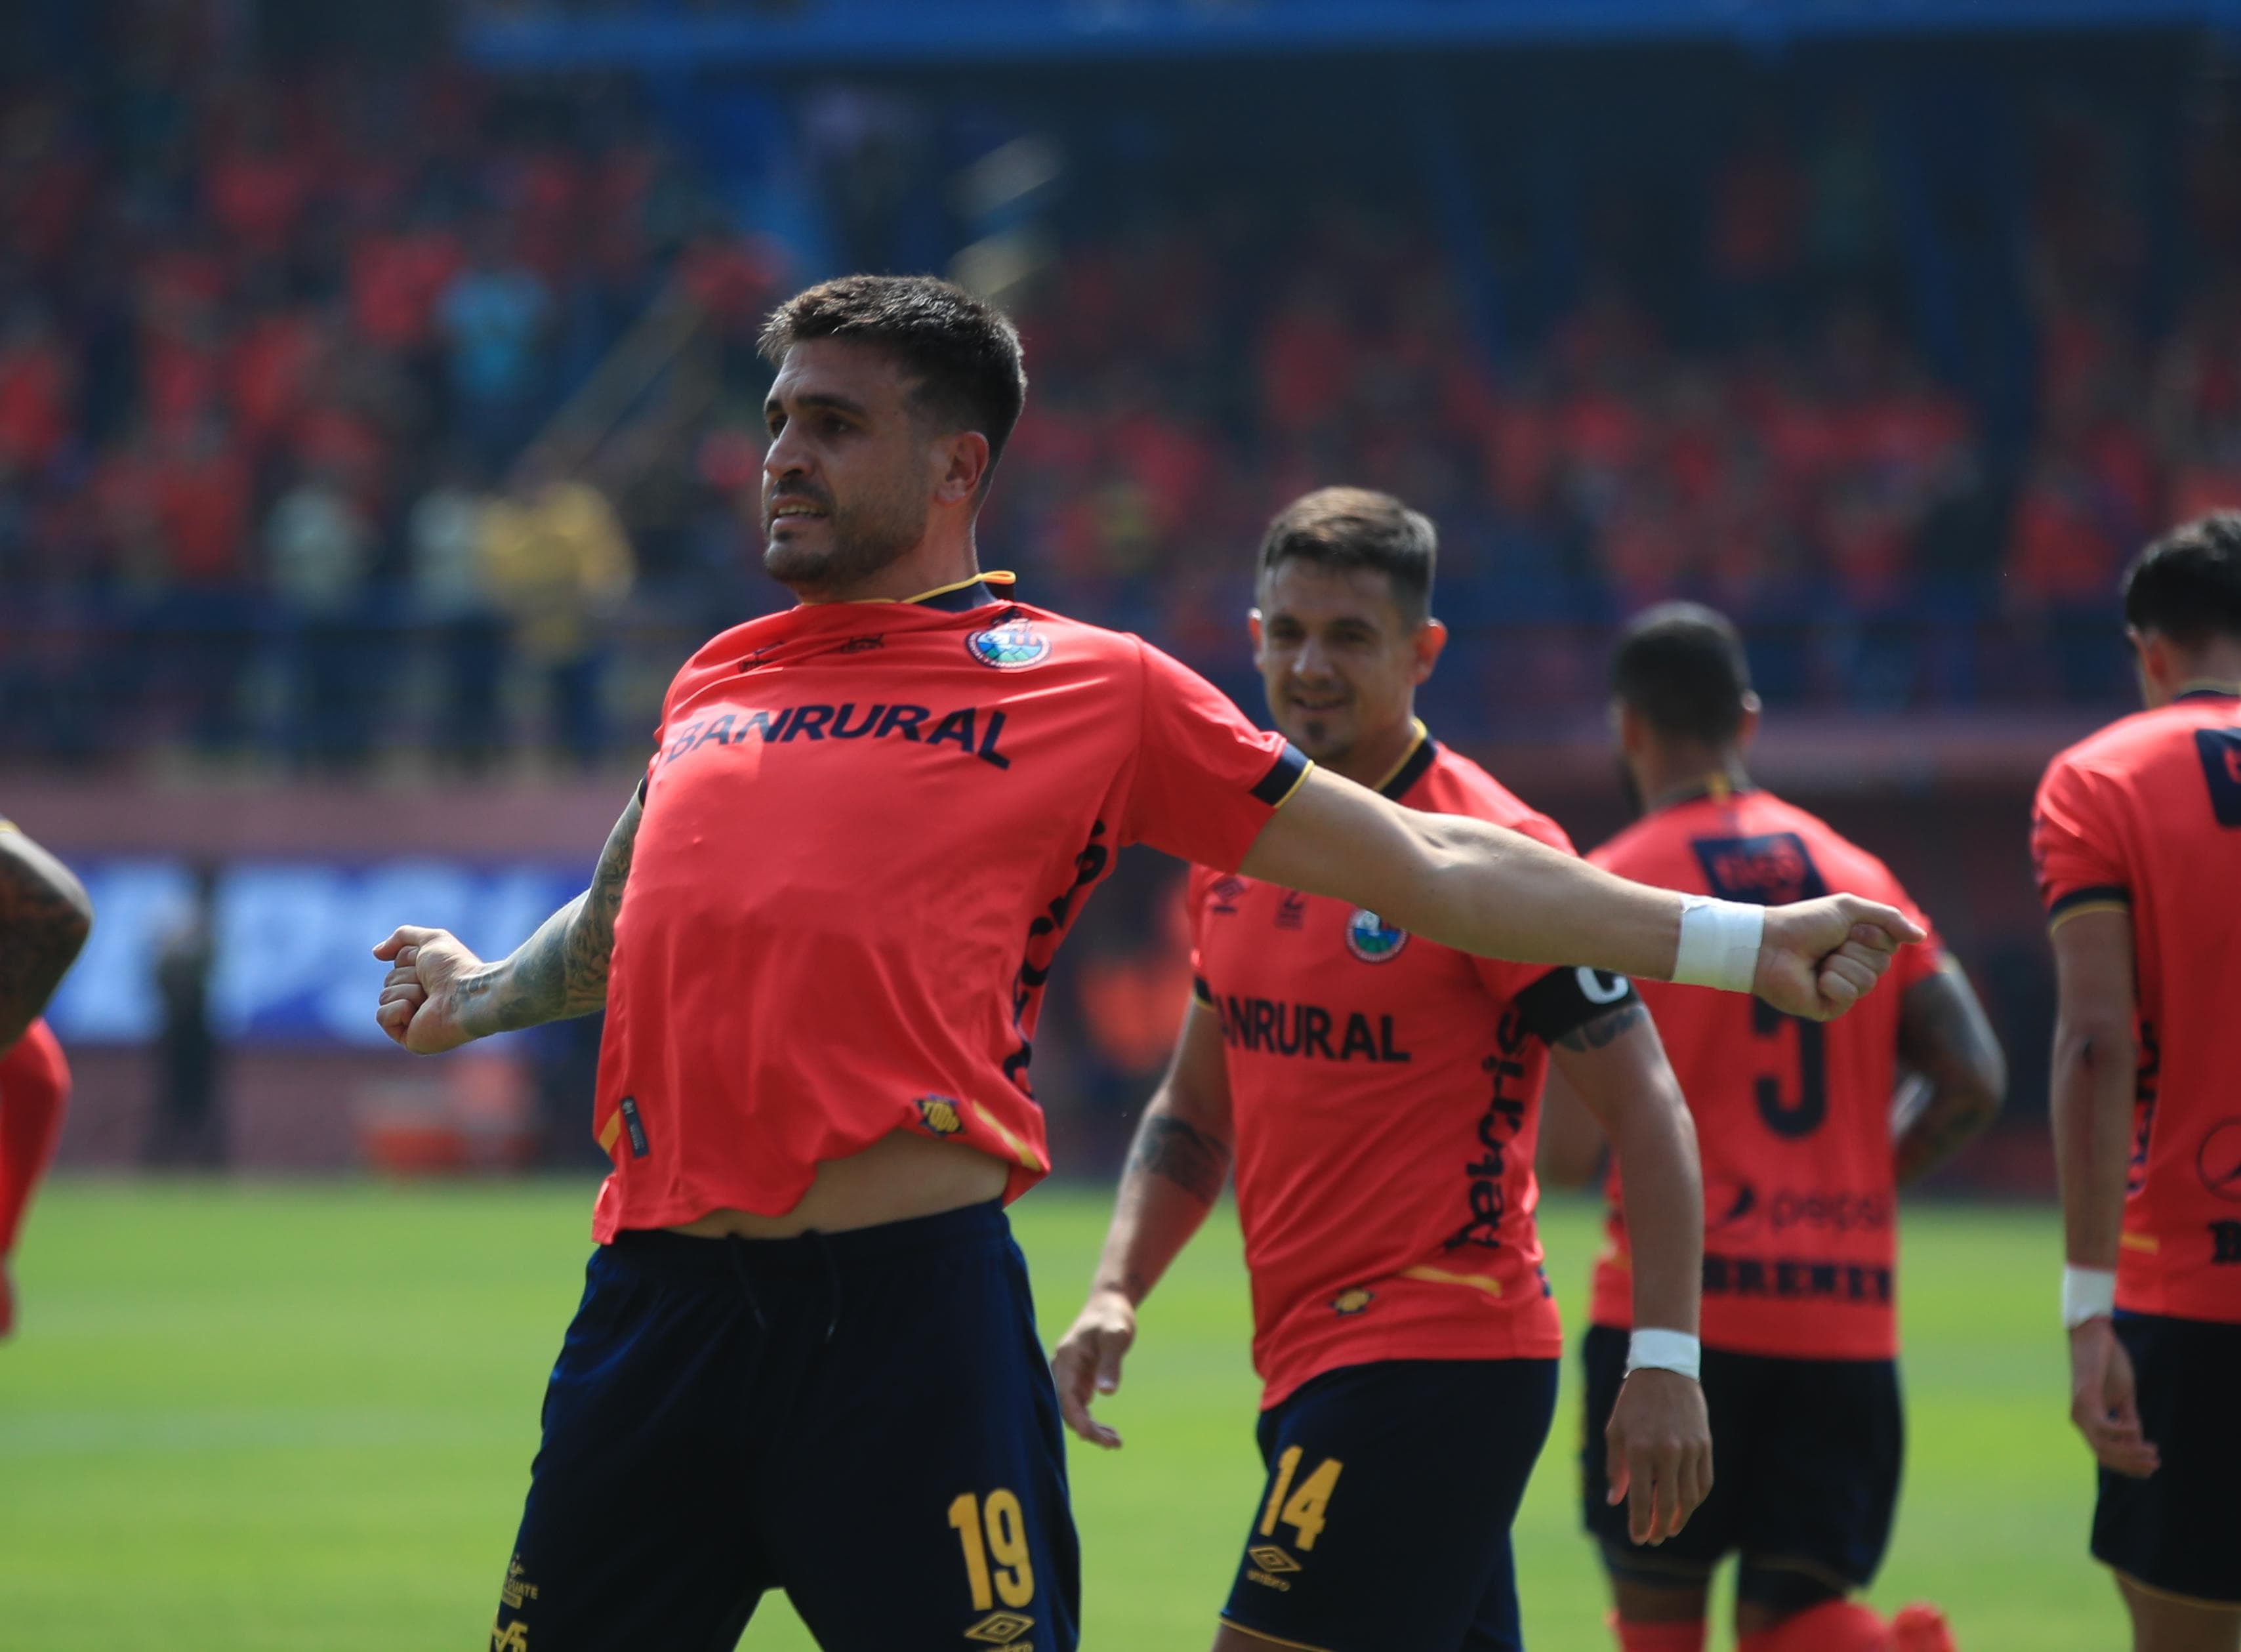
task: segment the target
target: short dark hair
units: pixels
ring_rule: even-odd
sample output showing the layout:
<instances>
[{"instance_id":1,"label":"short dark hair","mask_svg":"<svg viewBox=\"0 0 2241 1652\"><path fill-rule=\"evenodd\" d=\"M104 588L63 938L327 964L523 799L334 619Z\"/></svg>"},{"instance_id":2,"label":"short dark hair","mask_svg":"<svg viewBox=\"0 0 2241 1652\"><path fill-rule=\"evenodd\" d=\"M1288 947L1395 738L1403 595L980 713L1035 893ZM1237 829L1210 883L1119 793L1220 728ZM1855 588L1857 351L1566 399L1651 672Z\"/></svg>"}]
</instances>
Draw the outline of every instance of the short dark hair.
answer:
<instances>
[{"instance_id":1,"label":"short dark hair","mask_svg":"<svg viewBox=\"0 0 2241 1652\"><path fill-rule=\"evenodd\" d=\"M2241 639L2241 512L2214 512L2178 528L2148 545L2128 569L2124 584L2124 612L2128 625L2137 631L2158 632L2184 647L2196 647L2216 638Z\"/></svg>"},{"instance_id":2,"label":"short dark hair","mask_svg":"<svg viewBox=\"0 0 2241 1652\"><path fill-rule=\"evenodd\" d=\"M856 275L831 279L798 293L773 311L759 338L759 351L774 368L796 343L830 338L864 342L893 353L920 382L912 399L917 411L949 430L977 430L989 443L991 475L1023 409L1027 384L1018 331L1003 312L959 286L931 276Z\"/></svg>"},{"instance_id":3,"label":"short dark hair","mask_svg":"<svg viewBox=\"0 0 2241 1652\"><path fill-rule=\"evenodd\" d=\"M1648 609L1627 625L1614 656L1611 674L1612 692L1621 702L1640 714L1660 736L1719 746L1736 738L1743 723L1745 699L1752 691L1743 640L1732 623L1716 611L1695 603L1672 602Z\"/></svg>"},{"instance_id":4,"label":"short dark hair","mask_svg":"<svg viewBox=\"0 0 2241 1652\"><path fill-rule=\"evenodd\" d=\"M1338 485L1308 493L1284 509L1269 523L1259 551L1259 569L1264 578L1284 561L1295 558L1340 569L1368 568L1386 573L1396 606L1406 621L1420 625L1428 615L1436 561L1437 532L1430 519L1388 493Z\"/></svg>"}]
</instances>

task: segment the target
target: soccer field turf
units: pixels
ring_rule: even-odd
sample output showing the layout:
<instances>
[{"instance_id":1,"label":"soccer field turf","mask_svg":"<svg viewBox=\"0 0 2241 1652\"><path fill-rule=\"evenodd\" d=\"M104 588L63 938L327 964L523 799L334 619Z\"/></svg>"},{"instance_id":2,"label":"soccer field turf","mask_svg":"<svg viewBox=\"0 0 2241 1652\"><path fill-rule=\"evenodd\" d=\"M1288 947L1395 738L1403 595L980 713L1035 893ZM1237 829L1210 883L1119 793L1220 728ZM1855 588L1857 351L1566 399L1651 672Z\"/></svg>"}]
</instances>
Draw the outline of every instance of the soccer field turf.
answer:
<instances>
[{"instance_id":1,"label":"soccer field turf","mask_svg":"<svg viewBox=\"0 0 2241 1652\"><path fill-rule=\"evenodd\" d=\"M534 1445L538 1401L587 1254L587 1186L117 1185L62 1180L35 1206L18 1261L21 1334L0 1348L0 1649L22 1652L132 1647L144 1652L401 1652L484 1646ZM1886 1608L1923 1595L1948 1608L1963 1652L2104 1652L2124 1642L2113 1591L2084 1550L2092 1484L2088 1459L2070 1432L2053 1287L2060 1247L2051 1212L1929 1208L1909 1214L1903 1282L1910 1440L1899 1527L1875 1599ZM1077 1446L1071 1460L1085 1555L1085 1645L1094 1651L1205 1648L1259 1487L1244 1282L1233 1222L1224 1217L1202 1235L1148 1307L1122 1392L1102 1407L1129 1441L1114 1456ZM1577 1418L1570 1388L1516 1530L1528 1640L1535 1652L1608 1652L1599 1581L1574 1515ZM1104 1193L1044 1188L1013 1213L1035 1274L1046 1337L1069 1321L1104 1226ZM1589 1206L1554 1201L1544 1211L1553 1275L1575 1329L1595 1234ZM741 1645L762 1652L811 1646L781 1600L768 1601ZM929 1430L942 1427L944 1395L914 1395ZM897 1383L912 1388L910 1349L896 1348ZM880 1556L865 1555L864 1587L880 1588Z\"/></svg>"}]
</instances>

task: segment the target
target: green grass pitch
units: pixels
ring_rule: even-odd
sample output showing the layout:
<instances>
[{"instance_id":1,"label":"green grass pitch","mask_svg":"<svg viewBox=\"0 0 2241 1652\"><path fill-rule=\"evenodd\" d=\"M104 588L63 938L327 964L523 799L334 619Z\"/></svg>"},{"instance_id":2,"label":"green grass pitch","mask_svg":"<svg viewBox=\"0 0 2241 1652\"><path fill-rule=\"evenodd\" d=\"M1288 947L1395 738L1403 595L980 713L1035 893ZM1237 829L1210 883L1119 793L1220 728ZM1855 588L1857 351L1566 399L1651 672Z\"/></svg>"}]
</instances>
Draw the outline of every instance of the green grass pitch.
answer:
<instances>
[{"instance_id":1,"label":"green grass pitch","mask_svg":"<svg viewBox=\"0 0 2241 1652\"><path fill-rule=\"evenodd\" d=\"M363 1185L142 1185L59 1181L36 1205L17 1262L22 1331L0 1350L0 1648L23 1652L133 1647L143 1652L405 1652L484 1646L535 1441L538 1400L587 1253L588 1188L570 1185L391 1188ZM1920 1595L1946 1606L1963 1652L2103 1652L2124 1642L2113 1590L2084 1551L2092 1484L2087 1457L2069 1430L2054 1286L2060 1251L2051 1212L1928 1208L1908 1216L1903 1279L1910 1434L1906 1488L1893 1549L1873 1598L1887 1609ZM1234 1224L1213 1223L1150 1305L1122 1392L1104 1406L1129 1441L1115 1456L1076 1448L1072 1466L1086 1559L1085 1645L1125 1652L1204 1648L1258 1489L1244 1287ZM1573 1516L1575 1404L1569 1391L1515 1533L1529 1642L1536 1652L1609 1652L1598 1577ZM1044 1188L1013 1213L1034 1272L1047 1337L1069 1321L1103 1227L1102 1191ZM1552 1201L1543 1221L1561 1298L1576 1311L1595 1234L1589 1206ZM741 1642L753 1652L798 1652L812 1643L774 1597Z\"/></svg>"}]
</instances>

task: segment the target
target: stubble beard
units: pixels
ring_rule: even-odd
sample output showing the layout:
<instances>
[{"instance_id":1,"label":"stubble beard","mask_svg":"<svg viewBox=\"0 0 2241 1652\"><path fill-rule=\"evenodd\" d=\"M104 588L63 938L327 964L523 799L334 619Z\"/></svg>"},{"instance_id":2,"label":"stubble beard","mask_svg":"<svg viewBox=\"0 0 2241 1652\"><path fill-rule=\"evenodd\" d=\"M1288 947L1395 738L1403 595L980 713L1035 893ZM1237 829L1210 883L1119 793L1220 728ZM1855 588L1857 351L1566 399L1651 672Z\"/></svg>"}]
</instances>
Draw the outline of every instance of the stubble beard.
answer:
<instances>
[{"instance_id":1,"label":"stubble beard","mask_svg":"<svg viewBox=\"0 0 2241 1652\"><path fill-rule=\"evenodd\" d=\"M897 497L872 506L833 507L826 517L827 534L820 545L766 537L763 557L766 571L779 583L802 594L851 587L879 573L920 542L926 532L929 512L921 502Z\"/></svg>"}]
</instances>

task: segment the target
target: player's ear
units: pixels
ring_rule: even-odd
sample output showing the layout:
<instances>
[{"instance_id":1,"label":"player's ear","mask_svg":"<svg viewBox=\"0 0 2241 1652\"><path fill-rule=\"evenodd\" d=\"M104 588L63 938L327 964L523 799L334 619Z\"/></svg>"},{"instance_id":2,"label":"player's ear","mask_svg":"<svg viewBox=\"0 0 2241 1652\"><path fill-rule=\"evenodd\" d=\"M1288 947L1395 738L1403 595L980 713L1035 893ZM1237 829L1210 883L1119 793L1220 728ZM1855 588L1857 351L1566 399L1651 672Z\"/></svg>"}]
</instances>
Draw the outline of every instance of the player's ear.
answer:
<instances>
[{"instance_id":1,"label":"player's ear","mask_svg":"<svg viewBox=\"0 0 2241 1652\"><path fill-rule=\"evenodd\" d=\"M1429 678L1448 642L1449 633L1443 623L1435 618L1428 617L1418 628L1414 640L1415 661L1413 681L1420 685Z\"/></svg>"},{"instance_id":2,"label":"player's ear","mask_svg":"<svg viewBox=\"0 0 2241 1652\"><path fill-rule=\"evenodd\" d=\"M1736 736L1736 744L1739 751L1747 751L1754 740L1761 722L1762 702L1755 692L1746 690L1742 698L1742 719Z\"/></svg>"},{"instance_id":3,"label":"player's ear","mask_svg":"<svg viewBox=\"0 0 2241 1652\"><path fill-rule=\"evenodd\" d=\"M964 431L946 438L943 444L944 467L936 489L936 501L945 505L967 504L977 496L992 462L988 439L979 431Z\"/></svg>"},{"instance_id":4,"label":"player's ear","mask_svg":"<svg viewBox=\"0 0 2241 1652\"><path fill-rule=\"evenodd\" d=\"M1622 699L1614 697L1609 703L1609 723L1615 738L1622 752L1629 757L1639 755L1646 742L1647 733L1646 725L1636 710Z\"/></svg>"},{"instance_id":5,"label":"player's ear","mask_svg":"<svg viewBox=\"0 0 2241 1652\"><path fill-rule=\"evenodd\" d=\"M1253 661L1257 670L1263 665L1266 649L1265 633L1261 612L1256 605L1248 611L1248 629L1252 648Z\"/></svg>"}]
</instances>

